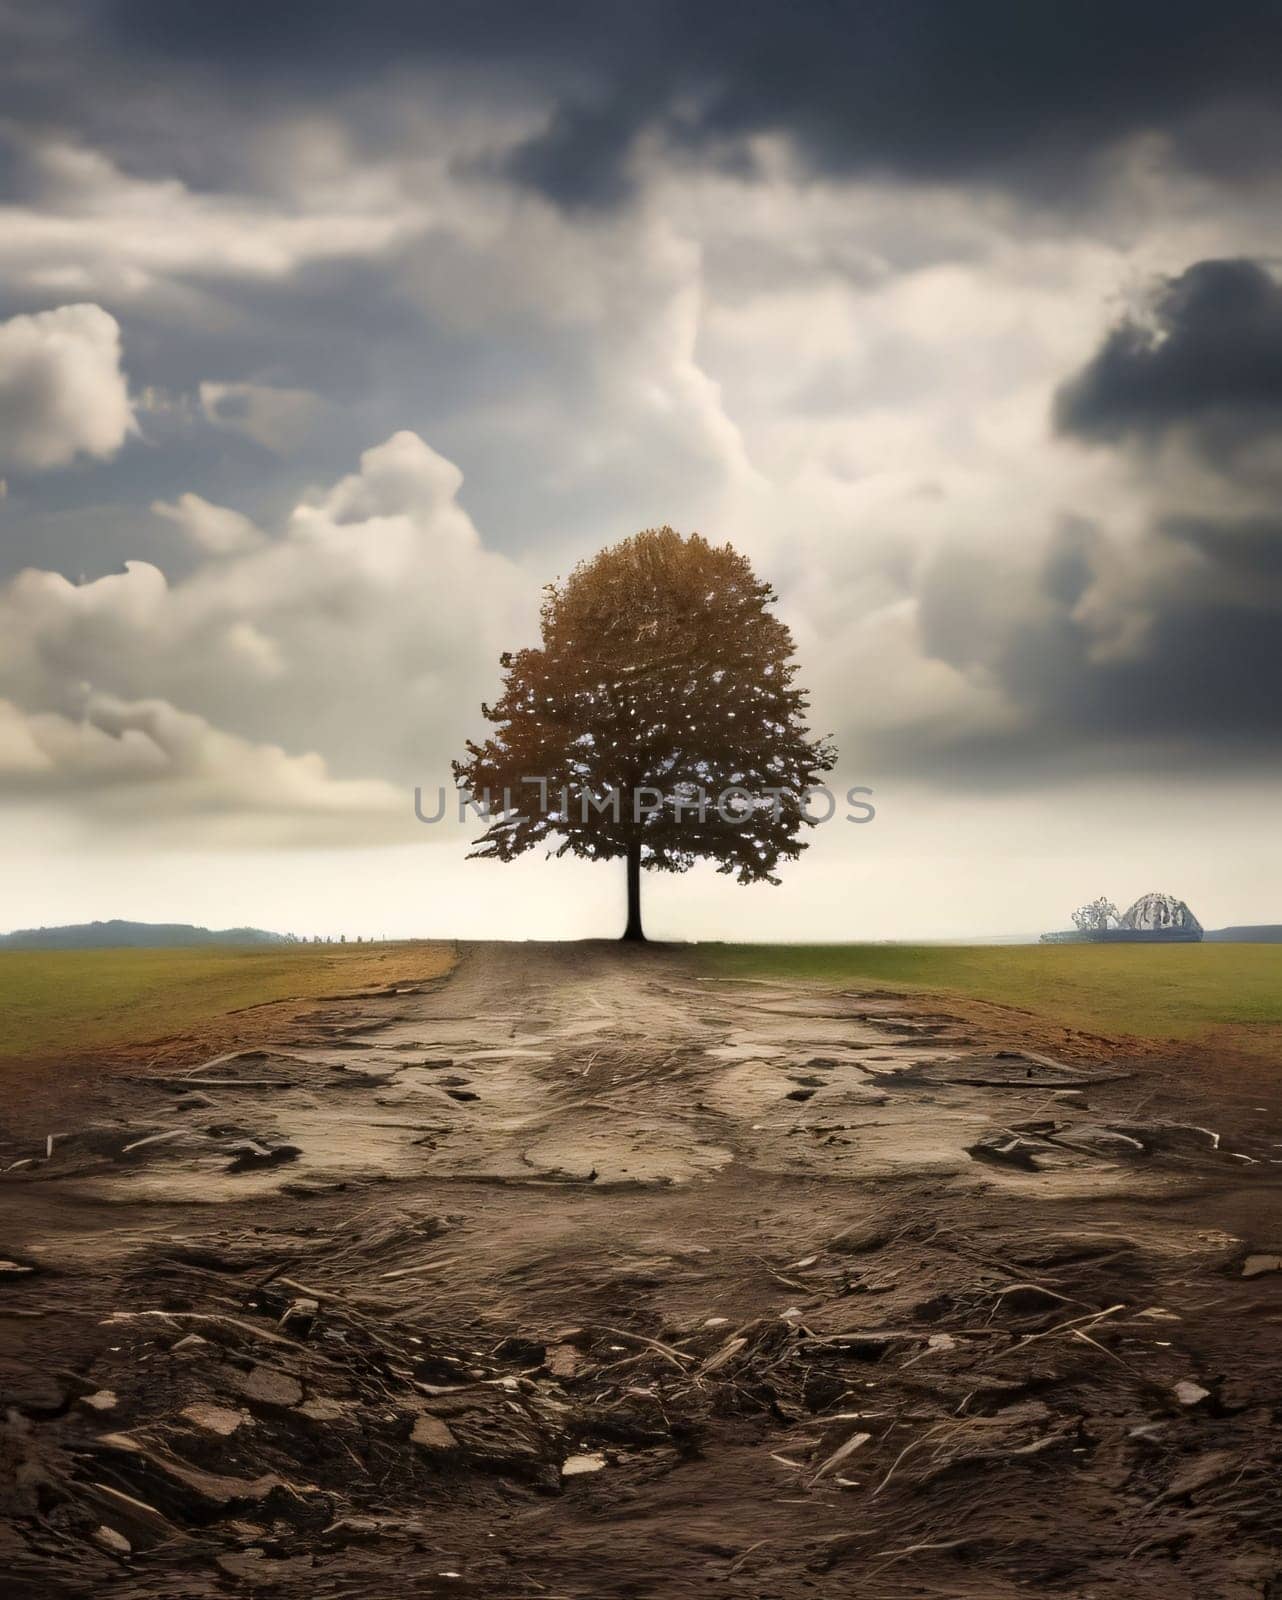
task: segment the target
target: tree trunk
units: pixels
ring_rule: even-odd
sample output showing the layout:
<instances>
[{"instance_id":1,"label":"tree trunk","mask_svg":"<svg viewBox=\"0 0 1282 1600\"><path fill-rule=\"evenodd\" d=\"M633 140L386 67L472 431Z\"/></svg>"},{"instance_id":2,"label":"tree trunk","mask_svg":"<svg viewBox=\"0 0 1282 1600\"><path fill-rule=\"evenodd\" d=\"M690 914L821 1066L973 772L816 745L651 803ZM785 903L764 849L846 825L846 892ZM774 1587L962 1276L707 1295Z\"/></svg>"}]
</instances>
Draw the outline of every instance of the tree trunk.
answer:
<instances>
[{"instance_id":1,"label":"tree trunk","mask_svg":"<svg viewBox=\"0 0 1282 1600\"><path fill-rule=\"evenodd\" d=\"M627 873L627 890L628 912L626 929L622 937L624 941L645 942L645 937L642 926L640 898L641 860L641 846L639 840L628 844L626 861Z\"/></svg>"}]
</instances>

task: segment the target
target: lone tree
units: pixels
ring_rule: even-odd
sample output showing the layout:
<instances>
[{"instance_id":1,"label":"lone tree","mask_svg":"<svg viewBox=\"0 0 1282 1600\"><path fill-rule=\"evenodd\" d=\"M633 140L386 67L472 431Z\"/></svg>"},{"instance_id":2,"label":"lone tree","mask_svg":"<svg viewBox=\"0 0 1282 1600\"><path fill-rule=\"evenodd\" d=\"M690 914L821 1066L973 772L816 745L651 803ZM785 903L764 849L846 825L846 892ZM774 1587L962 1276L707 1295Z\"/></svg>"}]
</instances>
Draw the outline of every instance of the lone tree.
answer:
<instances>
[{"instance_id":1,"label":"lone tree","mask_svg":"<svg viewBox=\"0 0 1282 1600\"><path fill-rule=\"evenodd\" d=\"M768 609L777 596L730 545L715 547L697 534L684 538L667 526L637 534L579 564L564 582L547 586L541 612L542 645L501 656L505 688L497 705L481 707L496 731L452 766L458 786L492 809L472 855L506 860L543 843L550 854L626 860L628 913L624 940L642 940L640 869L683 872L705 857L743 883L772 882L779 860L800 855L806 793L834 763L833 747L809 734L804 718L808 696L794 685L793 642L788 628Z\"/></svg>"}]
</instances>

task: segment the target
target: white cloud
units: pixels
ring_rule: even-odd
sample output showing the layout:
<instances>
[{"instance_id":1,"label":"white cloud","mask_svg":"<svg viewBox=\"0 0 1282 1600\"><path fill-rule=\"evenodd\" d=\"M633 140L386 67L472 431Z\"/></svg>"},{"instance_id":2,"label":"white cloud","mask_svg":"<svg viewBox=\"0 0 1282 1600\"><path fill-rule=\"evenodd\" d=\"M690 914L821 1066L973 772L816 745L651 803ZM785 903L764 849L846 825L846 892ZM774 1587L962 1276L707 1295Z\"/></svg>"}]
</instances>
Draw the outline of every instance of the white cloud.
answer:
<instances>
[{"instance_id":1,"label":"white cloud","mask_svg":"<svg viewBox=\"0 0 1282 1600\"><path fill-rule=\"evenodd\" d=\"M135 426L125 376L121 368L121 337L118 322L99 306L85 303L14 317L0 325L0 459L12 467L41 470L64 466L82 454L102 459L115 455Z\"/></svg>"},{"instance_id":2,"label":"white cloud","mask_svg":"<svg viewBox=\"0 0 1282 1600\"><path fill-rule=\"evenodd\" d=\"M216 427L241 434L277 454L285 454L302 442L322 406L319 396L306 389L278 387L247 382L227 383L202 382L199 387L199 398L205 419Z\"/></svg>"},{"instance_id":3,"label":"white cloud","mask_svg":"<svg viewBox=\"0 0 1282 1600\"><path fill-rule=\"evenodd\" d=\"M0 205L0 265L9 281L35 292L94 294L142 301L157 296L175 306L201 302L207 313L212 305L181 280L193 274L219 279L284 280L307 262L379 257L425 227L431 212L393 187L335 180L296 202L277 203L245 195L197 192L176 178L132 177L104 152L81 145L35 137L26 142L22 153L42 191L40 202Z\"/></svg>"},{"instance_id":4,"label":"white cloud","mask_svg":"<svg viewBox=\"0 0 1282 1600\"><path fill-rule=\"evenodd\" d=\"M409 835L408 801L401 789L380 780L335 780L318 754L289 755L277 745L254 743L222 731L198 715L181 711L162 699L128 702L109 695L87 694L78 716L49 711L26 713L10 701L0 699L0 774L8 805L45 801L66 807L82 820L117 831L140 833L152 844L166 837L196 848L253 842L300 846L343 841L357 818L367 843Z\"/></svg>"},{"instance_id":5,"label":"white cloud","mask_svg":"<svg viewBox=\"0 0 1282 1600\"><path fill-rule=\"evenodd\" d=\"M9 703L0 727L0 764L106 824L125 826L147 815L220 816L220 837L267 815L317 822L353 841L379 840L389 828L389 796L399 796L393 828L413 829L411 785L449 782L448 761L479 722L479 701L494 691L499 650L521 643L530 631L539 588L505 559L486 550L456 497L462 474L416 435L404 431L362 455L360 469L295 506L280 537L260 537L249 522L191 495L157 509L181 525L208 556L191 575L173 584L151 563L129 562L123 572L79 585L50 570L27 569L0 590L0 692Z\"/></svg>"},{"instance_id":6,"label":"white cloud","mask_svg":"<svg viewBox=\"0 0 1282 1600\"><path fill-rule=\"evenodd\" d=\"M173 503L158 501L152 503L151 511L178 526L194 546L210 555L222 555L246 551L262 543L263 537L249 518L234 510L212 504L196 494L188 492Z\"/></svg>"}]
</instances>

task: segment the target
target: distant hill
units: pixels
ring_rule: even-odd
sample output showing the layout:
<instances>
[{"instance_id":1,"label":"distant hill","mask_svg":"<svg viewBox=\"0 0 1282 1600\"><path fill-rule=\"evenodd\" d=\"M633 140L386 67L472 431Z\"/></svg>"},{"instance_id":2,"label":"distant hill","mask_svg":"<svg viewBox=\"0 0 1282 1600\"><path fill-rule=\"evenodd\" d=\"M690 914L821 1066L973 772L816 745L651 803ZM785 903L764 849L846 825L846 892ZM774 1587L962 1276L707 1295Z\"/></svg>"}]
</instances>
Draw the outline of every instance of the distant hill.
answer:
<instances>
[{"instance_id":1,"label":"distant hill","mask_svg":"<svg viewBox=\"0 0 1282 1600\"><path fill-rule=\"evenodd\" d=\"M1208 930L1205 934L1206 941L1256 943L1282 943L1282 924L1250 925L1233 926L1215 930Z\"/></svg>"},{"instance_id":2,"label":"distant hill","mask_svg":"<svg viewBox=\"0 0 1282 1600\"><path fill-rule=\"evenodd\" d=\"M99 948L133 948L265 945L275 945L295 942L293 937L248 927L216 930L184 924L156 924L111 920L74 925L18 930L0 936L0 949L53 950Z\"/></svg>"}]
</instances>

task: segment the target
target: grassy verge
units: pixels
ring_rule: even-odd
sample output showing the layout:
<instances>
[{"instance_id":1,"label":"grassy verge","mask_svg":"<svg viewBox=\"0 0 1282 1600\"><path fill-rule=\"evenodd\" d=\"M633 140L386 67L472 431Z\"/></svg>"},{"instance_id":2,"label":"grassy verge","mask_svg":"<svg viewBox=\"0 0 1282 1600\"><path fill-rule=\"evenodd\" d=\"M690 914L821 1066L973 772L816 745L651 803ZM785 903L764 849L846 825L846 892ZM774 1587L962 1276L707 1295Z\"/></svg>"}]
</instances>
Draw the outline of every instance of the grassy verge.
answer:
<instances>
[{"instance_id":1,"label":"grassy verge","mask_svg":"<svg viewBox=\"0 0 1282 1600\"><path fill-rule=\"evenodd\" d=\"M1090 1032L1146 1038L1199 1038L1230 1029L1243 1042L1275 1047L1282 1027L1282 945L1201 944L1160 946L991 946L844 945L706 946L702 952L710 970L736 978L800 978L950 994L1019 1008L1053 1023Z\"/></svg>"},{"instance_id":2,"label":"grassy verge","mask_svg":"<svg viewBox=\"0 0 1282 1600\"><path fill-rule=\"evenodd\" d=\"M417 942L368 946L288 946L0 952L0 1015L5 1019L0 1041L0 1061L80 1056L113 1046L198 1034L248 1008L442 974L453 962L451 947Z\"/></svg>"}]
</instances>

